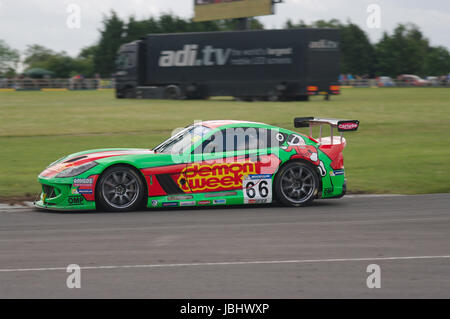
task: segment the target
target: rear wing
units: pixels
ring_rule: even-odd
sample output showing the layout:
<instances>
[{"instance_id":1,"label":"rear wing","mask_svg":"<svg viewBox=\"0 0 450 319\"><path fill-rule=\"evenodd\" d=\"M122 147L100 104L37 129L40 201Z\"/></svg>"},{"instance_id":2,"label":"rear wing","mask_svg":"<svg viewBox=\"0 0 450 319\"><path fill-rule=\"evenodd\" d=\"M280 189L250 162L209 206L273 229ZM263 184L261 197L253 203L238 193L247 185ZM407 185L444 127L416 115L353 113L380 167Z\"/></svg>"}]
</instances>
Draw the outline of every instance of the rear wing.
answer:
<instances>
[{"instance_id":1,"label":"rear wing","mask_svg":"<svg viewBox=\"0 0 450 319\"><path fill-rule=\"evenodd\" d=\"M330 140L332 145L334 142L334 128L337 128L337 131L341 133L340 136L342 142L343 137L343 133L346 132L357 131L360 122L357 120L330 119L325 118L303 117L298 117L300 118L295 118L294 123L294 127L298 128L303 127L309 127L310 131L310 135L312 138L312 128L316 126L320 127L320 133L318 140L321 141L322 137L322 125L330 125L331 131L331 136Z\"/></svg>"}]
</instances>

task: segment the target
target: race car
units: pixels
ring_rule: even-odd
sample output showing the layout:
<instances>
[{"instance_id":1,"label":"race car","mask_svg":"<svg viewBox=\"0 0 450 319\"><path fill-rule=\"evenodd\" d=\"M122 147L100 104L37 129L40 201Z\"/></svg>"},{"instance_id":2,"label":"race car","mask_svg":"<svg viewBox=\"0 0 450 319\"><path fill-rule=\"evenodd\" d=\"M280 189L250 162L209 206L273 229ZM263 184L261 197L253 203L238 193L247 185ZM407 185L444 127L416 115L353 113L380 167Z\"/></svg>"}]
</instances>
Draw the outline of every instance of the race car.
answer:
<instances>
[{"instance_id":1,"label":"race car","mask_svg":"<svg viewBox=\"0 0 450 319\"><path fill-rule=\"evenodd\" d=\"M310 127L309 135L262 123L226 120L197 122L182 129L171 137L152 149L102 149L79 152L62 158L49 165L37 178L42 187L40 198L34 203L37 208L72 211L87 210L129 211L145 208L258 204L268 204L276 201L284 205L296 207L308 205L316 198L340 198L347 192L342 151L347 144L342 132L358 130L359 121L304 117L294 119L294 127ZM331 136L322 137L323 125L331 126ZM316 139L311 136L314 126L320 126L320 136ZM340 136L334 136L334 129L340 132Z\"/></svg>"}]
</instances>

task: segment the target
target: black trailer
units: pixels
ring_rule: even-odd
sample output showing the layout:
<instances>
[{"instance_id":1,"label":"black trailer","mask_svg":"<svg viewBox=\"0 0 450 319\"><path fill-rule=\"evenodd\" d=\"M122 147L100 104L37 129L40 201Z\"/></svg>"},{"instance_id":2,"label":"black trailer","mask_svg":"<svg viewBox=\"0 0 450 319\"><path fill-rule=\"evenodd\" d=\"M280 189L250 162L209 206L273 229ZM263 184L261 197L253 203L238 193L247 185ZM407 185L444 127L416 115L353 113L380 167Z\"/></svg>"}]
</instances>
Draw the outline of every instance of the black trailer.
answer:
<instances>
[{"instance_id":1,"label":"black trailer","mask_svg":"<svg viewBox=\"0 0 450 319\"><path fill-rule=\"evenodd\" d=\"M122 46L119 51L117 61L117 71L115 75L116 93L117 98L136 98L203 99L212 96L232 96L244 100L307 100L310 95L322 94L327 96L341 93L337 83L339 72L339 31L335 29L298 29L294 30L273 30L166 34L152 34L142 39Z\"/></svg>"}]
</instances>

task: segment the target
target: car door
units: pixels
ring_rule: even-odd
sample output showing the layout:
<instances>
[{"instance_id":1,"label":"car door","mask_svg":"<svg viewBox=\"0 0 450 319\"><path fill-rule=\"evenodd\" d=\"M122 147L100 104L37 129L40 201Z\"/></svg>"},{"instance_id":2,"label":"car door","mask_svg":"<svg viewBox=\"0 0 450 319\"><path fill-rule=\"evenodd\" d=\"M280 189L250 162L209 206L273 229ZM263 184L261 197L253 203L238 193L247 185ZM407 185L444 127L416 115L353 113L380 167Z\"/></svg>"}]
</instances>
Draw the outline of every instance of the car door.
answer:
<instances>
[{"instance_id":1,"label":"car door","mask_svg":"<svg viewBox=\"0 0 450 319\"><path fill-rule=\"evenodd\" d=\"M272 173L280 163L278 159L275 155L276 161L271 161L273 156L271 146L266 143L261 149L259 140L260 134L260 129L251 127L240 127L220 130L204 141L198 148L194 150L192 157L192 162L188 164L185 173L185 177L188 185L193 193L203 193L233 191L246 197L256 197L260 193L253 195L253 190L249 190L247 195L247 188L243 184L245 180L254 178L256 176L267 180L263 184L269 184L270 174L263 176L257 176L266 173ZM250 187L258 186L259 180L248 181ZM262 189L264 195L271 195L271 185L268 185L270 189L266 190ZM239 190L243 192L236 192Z\"/></svg>"}]
</instances>

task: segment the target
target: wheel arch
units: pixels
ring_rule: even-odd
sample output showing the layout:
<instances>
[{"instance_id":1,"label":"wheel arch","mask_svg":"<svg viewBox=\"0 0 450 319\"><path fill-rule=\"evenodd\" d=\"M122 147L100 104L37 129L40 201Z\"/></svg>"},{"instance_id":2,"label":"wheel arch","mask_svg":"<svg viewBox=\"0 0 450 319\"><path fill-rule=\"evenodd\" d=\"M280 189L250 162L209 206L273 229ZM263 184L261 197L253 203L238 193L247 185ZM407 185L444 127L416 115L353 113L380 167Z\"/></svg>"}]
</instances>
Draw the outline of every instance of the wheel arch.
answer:
<instances>
[{"instance_id":1,"label":"wheel arch","mask_svg":"<svg viewBox=\"0 0 450 319\"><path fill-rule=\"evenodd\" d=\"M293 158L295 159L290 159L285 162L279 166L275 174L272 187L274 187L276 179L279 173L282 169L285 166L289 164L294 162L298 162L306 164L313 168L317 175L319 182L318 192L318 196L319 198L321 194L323 189L322 181L322 177L320 173L319 166L315 165L309 161L301 158ZM275 192L273 196L276 196Z\"/></svg>"},{"instance_id":2,"label":"wheel arch","mask_svg":"<svg viewBox=\"0 0 450 319\"><path fill-rule=\"evenodd\" d=\"M99 175L97 181L99 181L105 172L106 171L111 168L119 166L124 166L129 168L136 172L143 184L144 188L144 196L141 205L145 205L146 208L149 195L148 197L148 186L145 177L140 169L139 169L134 165L128 162L115 162L113 163L108 164L110 165L105 166L101 173ZM100 183L98 182L95 188L95 199L97 205L98 197L98 188Z\"/></svg>"}]
</instances>

